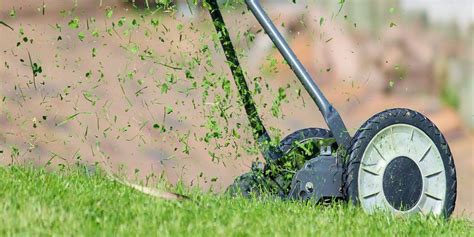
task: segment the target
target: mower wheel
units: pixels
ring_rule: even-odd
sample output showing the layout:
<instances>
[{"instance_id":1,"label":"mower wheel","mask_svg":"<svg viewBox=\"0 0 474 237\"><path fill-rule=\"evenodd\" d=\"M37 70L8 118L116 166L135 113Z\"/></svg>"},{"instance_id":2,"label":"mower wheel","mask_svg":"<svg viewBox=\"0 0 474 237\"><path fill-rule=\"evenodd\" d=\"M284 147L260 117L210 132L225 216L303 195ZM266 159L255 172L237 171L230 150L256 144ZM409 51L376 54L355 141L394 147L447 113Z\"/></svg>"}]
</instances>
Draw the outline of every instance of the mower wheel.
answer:
<instances>
[{"instance_id":1,"label":"mower wheel","mask_svg":"<svg viewBox=\"0 0 474 237\"><path fill-rule=\"evenodd\" d=\"M295 143L305 143L306 141L315 140L328 139L333 138L332 134L329 130L320 128L307 128L299 130L298 130L287 136L283 139L281 140L280 145L279 147L283 154L287 154L288 153L295 147Z\"/></svg>"},{"instance_id":2,"label":"mower wheel","mask_svg":"<svg viewBox=\"0 0 474 237\"><path fill-rule=\"evenodd\" d=\"M454 210L457 191L456 173L453 158L446 140L437 127L428 119L420 113L407 109L391 109L373 116L360 128L353 138L351 147L348 154L349 158L346 164L344 191L347 198L356 204L360 204L364 211L371 213L378 210L385 211L399 215L408 215L417 213L450 216Z\"/></svg>"},{"instance_id":3,"label":"mower wheel","mask_svg":"<svg viewBox=\"0 0 474 237\"><path fill-rule=\"evenodd\" d=\"M259 196L267 188L267 184L261 175L255 171L251 171L240 176L236 178L232 184L226 189L226 193L234 197L236 196L240 196L248 198L254 196Z\"/></svg>"},{"instance_id":4,"label":"mower wheel","mask_svg":"<svg viewBox=\"0 0 474 237\"><path fill-rule=\"evenodd\" d=\"M279 148L281 153L281 157L265 164L264 172L268 180L275 184L276 189L272 190L272 193L276 193L280 196L287 197L291 189L291 185L294 175L301 169L302 169L305 163L315 157L322 155L323 152L327 152L331 153L337 150L337 144L330 131L326 129L318 128L305 128L292 133L280 141ZM324 151L321 150L323 147L332 147Z\"/></svg>"}]
</instances>

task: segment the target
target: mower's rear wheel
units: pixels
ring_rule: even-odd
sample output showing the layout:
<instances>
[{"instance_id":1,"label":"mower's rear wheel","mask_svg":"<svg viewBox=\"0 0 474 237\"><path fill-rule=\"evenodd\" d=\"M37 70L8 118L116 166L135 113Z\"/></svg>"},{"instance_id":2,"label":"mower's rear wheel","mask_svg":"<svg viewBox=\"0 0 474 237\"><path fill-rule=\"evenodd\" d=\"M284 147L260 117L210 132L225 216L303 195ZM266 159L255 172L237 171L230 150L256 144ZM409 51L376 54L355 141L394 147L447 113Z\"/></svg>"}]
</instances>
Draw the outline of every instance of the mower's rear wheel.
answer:
<instances>
[{"instance_id":1,"label":"mower's rear wheel","mask_svg":"<svg viewBox=\"0 0 474 237\"><path fill-rule=\"evenodd\" d=\"M454 163L449 147L444 137L435 125L420 113L406 109L391 109L375 115L362 126L353 138L346 170L345 194L353 203L360 204L365 211L369 213L379 210L386 211L396 214L407 215L417 213L450 216L454 209L456 197L456 175Z\"/></svg>"},{"instance_id":2,"label":"mower's rear wheel","mask_svg":"<svg viewBox=\"0 0 474 237\"><path fill-rule=\"evenodd\" d=\"M325 139L329 139L333 138L332 132L326 129L318 128L306 128L294 132L283 139L281 141L279 147L283 154L287 154L287 153L291 152L292 149L296 147L296 143L304 143L310 141L315 141Z\"/></svg>"}]
</instances>

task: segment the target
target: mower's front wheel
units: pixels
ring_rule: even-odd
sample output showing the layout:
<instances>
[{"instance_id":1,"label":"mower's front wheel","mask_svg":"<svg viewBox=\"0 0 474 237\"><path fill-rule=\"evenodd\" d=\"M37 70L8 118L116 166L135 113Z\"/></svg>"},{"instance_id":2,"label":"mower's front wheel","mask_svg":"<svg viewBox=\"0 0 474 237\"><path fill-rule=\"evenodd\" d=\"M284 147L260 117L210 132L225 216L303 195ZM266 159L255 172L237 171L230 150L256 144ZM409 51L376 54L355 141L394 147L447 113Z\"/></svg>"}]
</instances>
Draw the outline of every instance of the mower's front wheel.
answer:
<instances>
[{"instance_id":1,"label":"mower's front wheel","mask_svg":"<svg viewBox=\"0 0 474 237\"><path fill-rule=\"evenodd\" d=\"M232 184L226 189L226 193L231 196L235 197L236 196L240 196L244 197L249 198L253 196L259 196L263 193L267 191L268 187L268 181L263 177L263 173L258 172L254 171L251 171L240 176L236 178Z\"/></svg>"},{"instance_id":2,"label":"mower's front wheel","mask_svg":"<svg viewBox=\"0 0 474 237\"><path fill-rule=\"evenodd\" d=\"M453 159L447 142L436 126L422 114L408 109L392 109L380 113L369 119L359 130L353 138L346 169L346 178L344 190L347 197L355 204L360 204L365 211L370 213L378 210L390 212L396 214L407 215L417 213L450 216L454 209L456 197L456 173Z\"/></svg>"}]
</instances>

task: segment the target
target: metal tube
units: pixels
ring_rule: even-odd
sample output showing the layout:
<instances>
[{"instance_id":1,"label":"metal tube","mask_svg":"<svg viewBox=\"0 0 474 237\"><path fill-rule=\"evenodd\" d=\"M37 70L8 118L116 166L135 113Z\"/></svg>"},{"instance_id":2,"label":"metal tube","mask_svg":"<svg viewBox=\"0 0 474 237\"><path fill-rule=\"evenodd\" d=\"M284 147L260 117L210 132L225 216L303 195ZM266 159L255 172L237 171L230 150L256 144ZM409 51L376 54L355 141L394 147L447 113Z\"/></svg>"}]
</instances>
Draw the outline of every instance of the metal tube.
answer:
<instances>
[{"instance_id":1,"label":"metal tube","mask_svg":"<svg viewBox=\"0 0 474 237\"><path fill-rule=\"evenodd\" d=\"M350 145L351 138L339 114L329 102L297 57L281 34L261 6L259 0L246 0L246 4L275 45L296 75L320 110L328 126L332 132L338 144L348 149Z\"/></svg>"},{"instance_id":2,"label":"metal tube","mask_svg":"<svg viewBox=\"0 0 474 237\"><path fill-rule=\"evenodd\" d=\"M328 101L314 81L285 40L261 6L258 0L245 0L249 8L255 16L273 42L303 85L319 108L323 114L327 114L330 105Z\"/></svg>"}]
</instances>

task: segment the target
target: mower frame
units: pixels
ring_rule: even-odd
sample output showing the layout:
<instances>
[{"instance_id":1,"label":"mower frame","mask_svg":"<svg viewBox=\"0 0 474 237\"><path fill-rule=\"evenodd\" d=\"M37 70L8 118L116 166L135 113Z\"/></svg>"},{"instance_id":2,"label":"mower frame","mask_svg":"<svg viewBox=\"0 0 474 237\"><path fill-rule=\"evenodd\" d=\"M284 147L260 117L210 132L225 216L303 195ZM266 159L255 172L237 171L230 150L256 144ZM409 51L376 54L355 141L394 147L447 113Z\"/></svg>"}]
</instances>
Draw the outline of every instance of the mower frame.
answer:
<instances>
[{"instance_id":1,"label":"mower frame","mask_svg":"<svg viewBox=\"0 0 474 237\"><path fill-rule=\"evenodd\" d=\"M457 180L453 157L445 139L435 124L423 115L413 110L400 108L384 110L368 119L351 138L341 117L337 111L329 102L268 16L260 4L260 0L244 0L251 11L318 107L330 131L319 128L303 129L289 135L281 141L279 145L272 145L271 139L264 126L250 92L237 56L216 0L206 0L215 27L236 84L239 94L252 128L254 137L267 164L263 168L264 173L271 162L285 157L285 144L300 142L307 135L313 139L322 139L331 134L342 153L336 152L335 156L330 153L322 152L306 161L303 167L296 172L292 180L289 198L301 200L313 199L318 202L327 199L336 200L341 198L361 205L366 212L371 213L382 208L393 213L408 215L419 212L425 214L432 213L448 217L453 213L457 192ZM232 193L241 192L248 196L266 184L260 175L260 169L254 170L252 165L252 172L239 176L228 189ZM366 161L373 158L369 154L378 154L376 164L379 170L372 170ZM407 150L401 152L395 147L394 138L400 144L410 143L402 147ZM412 149L427 143L431 144L426 150ZM423 174L430 167L436 167L436 173ZM273 177L268 177L267 181L279 184ZM408 211L402 207L405 203L409 205ZM379 144L392 143L382 148ZM288 194L278 192L281 197ZM389 130L390 135L383 135ZM383 140L391 138L391 142ZM414 140L414 133L418 134Z\"/></svg>"}]
</instances>

